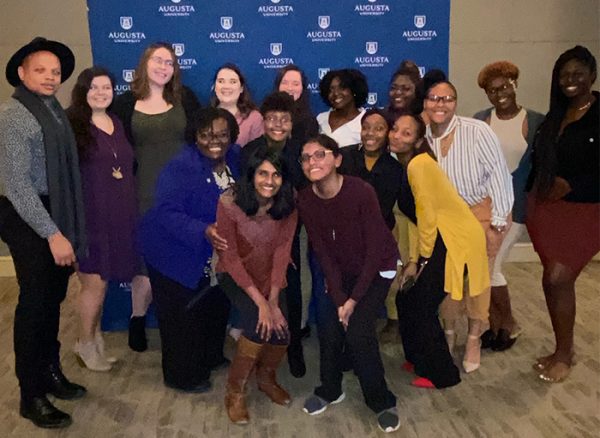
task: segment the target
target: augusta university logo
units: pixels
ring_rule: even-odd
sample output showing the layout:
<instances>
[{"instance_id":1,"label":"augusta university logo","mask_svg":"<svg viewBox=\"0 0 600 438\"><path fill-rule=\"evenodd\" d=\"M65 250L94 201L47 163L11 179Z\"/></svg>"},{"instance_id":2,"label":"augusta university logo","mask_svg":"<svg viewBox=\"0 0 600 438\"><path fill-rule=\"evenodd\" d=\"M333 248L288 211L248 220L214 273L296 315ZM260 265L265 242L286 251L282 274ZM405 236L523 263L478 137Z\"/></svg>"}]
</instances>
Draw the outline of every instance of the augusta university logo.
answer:
<instances>
[{"instance_id":1,"label":"augusta university logo","mask_svg":"<svg viewBox=\"0 0 600 438\"><path fill-rule=\"evenodd\" d=\"M367 98L367 104L373 106L377 103L378 97L377 93L375 92L369 92Z\"/></svg>"},{"instance_id":2,"label":"augusta university logo","mask_svg":"<svg viewBox=\"0 0 600 438\"><path fill-rule=\"evenodd\" d=\"M379 50L379 45L377 41L367 41L365 44L365 50L367 54L372 56L359 56L355 57L355 64L363 68L367 68L382 67L389 63L389 58L383 55L373 56L377 54Z\"/></svg>"},{"instance_id":3,"label":"augusta university logo","mask_svg":"<svg viewBox=\"0 0 600 438\"><path fill-rule=\"evenodd\" d=\"M124 69L122 72L122 76L124 81L128 83L132 82L134 78L134 74L135 70L131 69Z\"/></svg>"},{"instance_id":4,"label":"augusta university logo","mask_svg":"<svg viewBox=\"0 0 600 438\"><path fill-rule=\"evenodd\" d=\"M182 0L171 0L171 4L165 4L159 5L158 10L159 13L166 17L178 17L189 16L196 11L193 5L189 5L181 4Z\"/></svg>"},{"instance_id":5,"label":"augusta university logo","mask_svg":"<svg viewBox=\"0 0 600 438\"><path fill-rule=\"evenodd\" d=\"M221 29L213 32L209 32L209 39L216 43L238 43L245 38L245 34L243 32L239 32L231 31L234 25L233 17L229 16L220 16L220 23Z\"/></svg>"},{"instance_id":6,"label":"augusta university logo","mask_svg":"<svg viewBox=\"0 0 600 438\"><path fill-rule=\"evenodd\" d=\"M177 61L179 65L181 70L188 70L197 65L197 62L195 58L182 58L185 53L185 44L181 43L172 43L172 47L176 56L178 57Z\"/></svg>"},{"instance_id":7,"label":"augusta university logo","mask_svg":"<svg viewBox=\"0 0 600 438\"><path fill-rule=\"evenodd\" d=\"M272 4L268 4L259 6L257 12L261 14L265 17L277 17L288 16L289 14L294 12L293 6L289 5L278 5L282 0L271 0Z\"/></svg>"},{"instance_id":8,"label":"augusta university logo","mask_svg":"<svg viewBox=\"0 0 600 438\"><path fill-rule=\"evenodd\" d=\"M406 30L403 31L403 37L408 41L430 41L438 36L436 30L431 30L423 29L426 27L427 21L426 15L414 15L413 20L413 24L416 29Z\"/></svg>"},{"instance_id":9,"label":"augusta university logo","mask_svg":"<svg viewBox=\"0 0 600 438\"><path fill-rule=\"evenodd\" d=\"M320 29L311 31L308 31L306 37L314 43L329 42L336 42L338 38L341 38L341 32L337 30L327 30L330 26L331 22L330 16L318 16L317 23Z\"/></svg>"},{"instance_id":10,"label":"augusta university logo","mask_svg":"<svg viewBox=\"0 0 600 438\"><path fill-rule=\"evenodd\" d=\"M356 4L354 8L354 12L362 16L380 16L390 12L390 7L386 4L378 4L376 0L368 0L368 3Z\"/></svg>"},{"instance_id":11,"label":"augusta university logo","mask_svg":"<svg viewBox=\"0 0 600 438\"><path fill-rule=\"evenodd\" d=\"M220 16L220 21L221 27L225 30L230 30L233 26L233 18L230 16L222 16L221 18Z\"/></svg>"},{"instance_id":12,"label":"augusta university logo","mask_svg":"<svg viewBox=\"0 0 600 438\"><path fill-rule=\"evenodd\" d=\"M123 30L130 30L133 26L133 18L131 17L124 16L120 17L120 25Z\"/></svg>"},{"instance_id":13,"label":"augusta university logo","mask_svg":"<svg viewBox=\"0 0 600 438\"><path fill-rule=\"evenodd\" d=\"M271 54L275 56L279 56L282 52L282 43L270 43L270 50Z\"/></svg>"},{"instance_id":14,"label":"augusta university logo","mask_svg":"<svg viewBox=\"0 0 600 438\"><path fill-rule=\"evenodd\" d=\"M319 89L319 82L309 82L307 86L307 89L313 94L318 94L320 90ZM330 71L330 67L321 67L317 69L317 74L319 81L322 80L325 75Z\"/></svg>"},{"instance_id":15,"label":"augusta university logo","mask_svg":"<svg viewBox=\"0 0 600 438\"><path fill-rule=\"evenodd\" d=\"M274 42L269 44L270 53L273 57L260 58L257 63L262 66L266 69L269 68L279 68L286 65L294 63L293 59L285 57L280 57L283 51L283 44L280 42Z\"/></svg>"},{"instance_id":16,"label":"augusta university logo","mask_svg":"<svg viewBox=\"0 0 600 438\"><path fill-rule=\"evenodd\" d=\"M120 29L116 31L112 31L108 33L108 39L113 41L115 43L140 43L141 41L146 39L144 32L136 31L138 32L130 32L134 25L133 18L130 16L120 16L119 21Z\"/></svg>"}]
</instances>

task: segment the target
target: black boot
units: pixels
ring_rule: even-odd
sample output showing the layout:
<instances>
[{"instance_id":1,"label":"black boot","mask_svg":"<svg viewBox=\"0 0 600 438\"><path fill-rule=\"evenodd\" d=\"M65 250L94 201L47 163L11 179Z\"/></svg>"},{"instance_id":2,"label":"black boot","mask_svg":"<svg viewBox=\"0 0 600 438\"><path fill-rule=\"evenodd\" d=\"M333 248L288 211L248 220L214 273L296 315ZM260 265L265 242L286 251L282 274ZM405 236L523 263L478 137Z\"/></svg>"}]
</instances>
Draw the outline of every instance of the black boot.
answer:
<instances>
[{"instance_id":1,"label":"black boot","mask_svg":"<svg viewBox=\"0 0 600 438\"><path fill-rule=\"evenodd\" d=\"M300 378L304 376L306 372L306 367L303 352L303 348L300 339L293 339L289 345L287 351L289 368L292 375L297 378Z\"/></svg>"},{"instance_id":2,"label":"black boot","mask_svg":"<svg viewBox=\"0 0 600 438\"><path fill-rule=\"evenodd\" d=\"M146 320L146 316L135 316L131 318L129 324L129 331L128 344L131 349L138 352L143 352L147 350L147 340L145 330Z\"/></svg>"},{"instance_id":3,"label":"black boot","mask_svg":"<svg viewBox=\"0 0 600 438\"><path fill-rule=\"evenodd\" d=\"M43 376L46 388L46 392L51 394L60 399L67 400L72 400L82 398L87 392L86 388L80 385L70 382L63 374L59 364L51 364L46 369Z\"/></svg>"},{"instance_id":4,"label":"black boot","mask_svg":"<svg viewBox=\"0 0 600 438\"><path fill-rule=\"evenodd\" d=\"M63 428L72 424L72 420L70 415L56 408L44 395L40 397L34 397L30 399L21 399L20 406L20 414L21 416L30 420L37 426L43 428Z\"/></svg>"}]
</instances>

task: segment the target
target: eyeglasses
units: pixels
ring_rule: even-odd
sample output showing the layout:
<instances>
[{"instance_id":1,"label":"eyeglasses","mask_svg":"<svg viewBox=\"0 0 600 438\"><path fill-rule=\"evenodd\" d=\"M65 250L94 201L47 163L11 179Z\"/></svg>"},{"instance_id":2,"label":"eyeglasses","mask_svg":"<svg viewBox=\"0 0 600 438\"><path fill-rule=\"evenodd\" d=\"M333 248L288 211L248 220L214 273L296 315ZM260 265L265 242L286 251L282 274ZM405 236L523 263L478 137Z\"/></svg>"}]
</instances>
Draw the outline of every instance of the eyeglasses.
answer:
<instances>
[{"instance_id":1,"label":"eyeglasses","mask_svg":"<svg viewBox=\"0 0 600 438\"><path fill-rule=\"evenodd\" d=\"M333 155L333 151L329 150L318 150L311 154L303 154L299 157L298 162L301 164L309 163L312 157L313 158L314 158L316 162L321 161L325 158L327 154L332 153Z\"/></svg>"},{"instance_id":2,"label":"eyeglasses","mask_svg":"<svg viewBox=\"0 0 600 438\"><path fill-rule=\"evenodd\" d=\"M498 87L495 87L486 89L486 94L494 96L501 92L504 92L510 89L513 89L514 85L514 81L510 80L508 83L504 83L504 84Z\"/></svg>"},{"instance_id":3,"label":"eyeglasses","mask_svg":"<svg viewBox=\"0 0 600 438\"><path fill-rule=\"evenodd\" d=\"M425 98L430 102L437 103L441 102L444 103L451 103L456 102L457 99L456 96L449 95L443 96L433 95L429 95Z\"/></svg>"},{"instance_id":4,"label":"eyeglasses","mask_svg":"<svg viewBox=\"0 0 600 438\"><path fill-rule=\"evenodd\" d=\"M197 135L197 140L201 141L203 143L208 143L212 141L216 140L220 142L229 142L229 133L225 132L219 133L202 132Z\"/></svg>"},{"instance_id":5,"label":"eyeglasses","mask_svg":"<svg viewBox=\"0 0 600 438\"><path fill-rule=\"evenodd\" d=\"M151 60L157 64L162 66L163 65L164 65L168 67L173 67L174 65L174 61L169 59L166 59L166 60L158 56L151 56L150 59Z\"/></svg>"},{"instance_id":6,"label":"eyeglasses","mask_svg":"<svg viewBox=\"0 0 600 438\"><path fill-rule=\"evenodd\" d=\"M291 118L287 116L280 117L272 116L267 116L265 119L266 122L270 124L276 125L277 124L286 125L292 122Z\"/></svg>"}]
</instances>

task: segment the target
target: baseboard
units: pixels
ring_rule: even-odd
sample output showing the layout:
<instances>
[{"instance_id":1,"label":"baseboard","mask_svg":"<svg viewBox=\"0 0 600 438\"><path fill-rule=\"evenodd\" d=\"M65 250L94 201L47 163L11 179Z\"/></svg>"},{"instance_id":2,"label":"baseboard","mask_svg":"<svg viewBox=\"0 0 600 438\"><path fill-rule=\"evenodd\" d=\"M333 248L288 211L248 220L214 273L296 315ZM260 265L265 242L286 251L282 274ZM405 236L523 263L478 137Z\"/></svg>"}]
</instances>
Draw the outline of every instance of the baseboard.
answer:
<instances>
[{"instance_id":1,"label":"baseboard","mask_svg":"<svg viewBox=\"0 0 600 438\"><path fill-rule=\"evenodd\" d=\"M8 256L0 256L0 277L14 277L15 275L15 271L12 259L12 257Z\"/></svg>"}]
</instances>

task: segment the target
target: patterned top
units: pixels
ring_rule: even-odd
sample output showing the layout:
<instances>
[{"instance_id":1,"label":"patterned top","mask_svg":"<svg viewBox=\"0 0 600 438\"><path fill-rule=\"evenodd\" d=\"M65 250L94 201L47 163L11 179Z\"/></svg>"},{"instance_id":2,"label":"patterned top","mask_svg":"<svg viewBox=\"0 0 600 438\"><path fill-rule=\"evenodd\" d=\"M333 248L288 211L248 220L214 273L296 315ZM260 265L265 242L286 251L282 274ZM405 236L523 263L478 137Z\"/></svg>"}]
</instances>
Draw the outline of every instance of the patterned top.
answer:
<instances>
[{"instance_id":1,"label":"patterned top","mask_svg":"<svg viewBox=\"0 0 600 438\"><path fill-rule=\"evenodd\" d=\"M37 120L20 102L11 98L0 107L0 186L0 190L10 201L21 218L42 238L46 238L55 233L59 230L40 200L40 195L48 195L45 148L42 129Z\"/></svg>"},{"instance_id":2,"label":"patterned top","mask_svg":"<svg viewBox=\"0 0 600 438\"><path fill-rule=\"evenodd\" d=\"M511 212L514 200L514 196L511 177L497 137L488 125L482 121L455 115L443 134L434 138L429 124L426 135L437 158L438 162L463 199L471 206L479 203L488 196L492 199L492 225L497 226L507 225L507 217ZM454 138L452 144L446 156L442 156L441 141L454 131Z\"/></svg>"}]
</instances>

